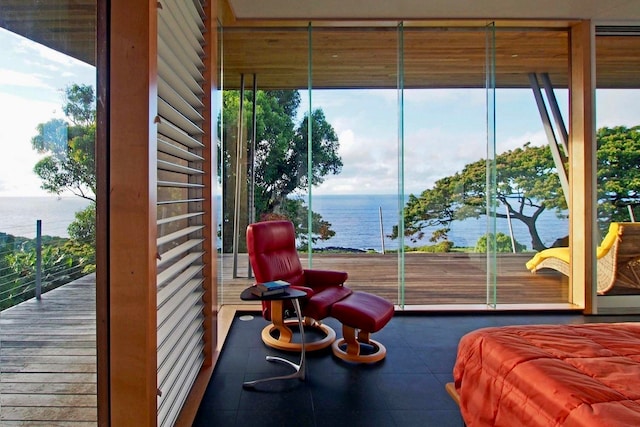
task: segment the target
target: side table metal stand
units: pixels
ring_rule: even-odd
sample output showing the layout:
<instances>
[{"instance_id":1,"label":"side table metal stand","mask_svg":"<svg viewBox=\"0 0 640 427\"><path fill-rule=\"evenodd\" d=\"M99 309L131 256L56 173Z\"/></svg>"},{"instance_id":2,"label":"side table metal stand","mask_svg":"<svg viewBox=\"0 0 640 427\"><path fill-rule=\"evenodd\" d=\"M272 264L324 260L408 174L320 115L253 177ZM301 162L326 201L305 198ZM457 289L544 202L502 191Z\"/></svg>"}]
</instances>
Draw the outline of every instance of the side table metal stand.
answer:
<instances>
[{"instance_id":1,"label":"side table metal stand","mask_svg":"<svg viewBox=\"0 0 640 427\"><path fill-rule=\"evenodd\" d=\"M299 363L293 362L281 357L275 356L266 356L266 360L270 362L277 362L291 366L296 371L291 374L249 381L243 383L243 387L248 388L252 388L259 383L276 380L297 379L304 381L306 375L305 354L305 348L304 325L299 303L299 298L306 297L306 292L295 289L288 289L284 294L261 297L256 295L251 292L251 287L244 289L241 295L241 299L247 301L269 301L273 304L282 304L286 300L291 300L295 309L299 325L301 344L301 354Z\"/></svg>"}]
</instances>

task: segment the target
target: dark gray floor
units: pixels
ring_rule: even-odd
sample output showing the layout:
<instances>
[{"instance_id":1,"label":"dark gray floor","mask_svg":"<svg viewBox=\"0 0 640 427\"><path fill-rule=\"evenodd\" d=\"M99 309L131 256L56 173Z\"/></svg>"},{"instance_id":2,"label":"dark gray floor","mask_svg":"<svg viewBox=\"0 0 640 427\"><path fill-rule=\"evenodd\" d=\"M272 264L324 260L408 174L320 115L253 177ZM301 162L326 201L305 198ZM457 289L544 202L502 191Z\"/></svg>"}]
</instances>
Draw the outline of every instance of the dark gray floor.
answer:
<instances>
[{"instance_id":1,"label":"dark gray floor","mask_svg":"<svg viewBox=\"0 0 640 427\"><path fill-rule=\"evenodd\" d=\"M626 321L640 321L640 316L583 316L576 314L527 314L483 313L479 314L437 314L409 315L397 314L385 328L371 337L387 346L387 356L383 361L372 365L357 365L341 361L332 355L330 349L307 353L307 377L305 381L295 380L277 381L259 384L254 390L243 389L242 382L293 372L290 367L265 361L266 355L279 355L294 361L299 361L299 353L280 352L265 346L260 339L260 332L267 322L255 315L252 320L244 321L236 316L224 348L198 412L194 426L257 426L316 427L433 426L442 427L463 425L458 409L445 390L444 385L451 380L459 338L467 332L481 327L517 324L560 323L584 323ZM333 319L325 319L325 323L341 334L340 324Z\"/></svg>"}]
</instances>

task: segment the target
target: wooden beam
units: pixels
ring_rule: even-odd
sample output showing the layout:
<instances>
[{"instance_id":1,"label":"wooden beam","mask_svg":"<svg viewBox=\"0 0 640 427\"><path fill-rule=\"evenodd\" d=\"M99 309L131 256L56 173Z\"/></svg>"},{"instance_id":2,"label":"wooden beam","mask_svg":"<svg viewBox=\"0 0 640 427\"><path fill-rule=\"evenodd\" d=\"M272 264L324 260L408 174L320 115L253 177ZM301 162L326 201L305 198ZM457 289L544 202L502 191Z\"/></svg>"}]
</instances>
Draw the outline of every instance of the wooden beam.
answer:
<instances>
[{"instance_id":1,"label":"wooden beam","mask_svg":"<svg viewBox=\"0 0 640 427\"><path fill-rule=\"evenodd\" d=\"M112 0L110 14L111 27L110 40L110 67L108 71L110 80L109 220L110 320L110 382L111 426L155 426L157 422L156 290L156 194L157 130L154 121L157 109L157 2L152 0L145 2L132 2L125 0Z\"/></svg>"},{"instance_id":2,"label":"wooden beam","mask_svg":"<svg viewBox=\"0 0 640 427\"><path fill-rule=\"evenodd\" d=\"M571 268L570 282L572 303L582 307L589 313L593 312L596 289L596 264L594 239L596 226L596 143L594 119L595 107L595 38L594 29L590 21L583 21L572 26L570 41L571 58L569 114L570 118L569 141L570 177L571 195L569 203L570 226Z\"/></svg>"},{"instance_id":3,"label":"wooden beam","mask_svg":"<svg viewBox=\"0 0 640 427\"><path fill-rule=\"evenodd\" d=\"M96 57L97 71L96 97L102 101L97 103L96 143L95 150L96 178L96 308L97 386L97 419L99 427L110 427L110 416L109 329L109 270L108 266L109 258L109 203L109 155L109 115L110 95L108 79L109 59L108 41L109 37L108 0L97 0L97 26Z\"/></svg>"}]
</instances>

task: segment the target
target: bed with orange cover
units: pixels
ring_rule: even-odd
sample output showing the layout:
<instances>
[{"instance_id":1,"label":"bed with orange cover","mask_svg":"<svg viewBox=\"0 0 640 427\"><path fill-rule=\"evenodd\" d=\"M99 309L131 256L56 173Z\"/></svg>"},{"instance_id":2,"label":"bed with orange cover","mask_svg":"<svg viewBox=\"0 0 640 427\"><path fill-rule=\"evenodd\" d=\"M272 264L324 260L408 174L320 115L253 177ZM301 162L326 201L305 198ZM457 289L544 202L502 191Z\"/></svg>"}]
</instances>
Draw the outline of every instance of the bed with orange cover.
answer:
<instances>
[{"instance_id":1,"label":"bed with orange cover","mask_svg":"<svg viewBox=\"0 0 640 427\"><path fill-rule=\"evenodd\" d=\"M640 323L596 323L575 325L536 325L484 328L469 333L461 338L454 370L454 384L463 419L468 427L483 426L626 426L640 426Z\"/></svg>"}]
</instances>

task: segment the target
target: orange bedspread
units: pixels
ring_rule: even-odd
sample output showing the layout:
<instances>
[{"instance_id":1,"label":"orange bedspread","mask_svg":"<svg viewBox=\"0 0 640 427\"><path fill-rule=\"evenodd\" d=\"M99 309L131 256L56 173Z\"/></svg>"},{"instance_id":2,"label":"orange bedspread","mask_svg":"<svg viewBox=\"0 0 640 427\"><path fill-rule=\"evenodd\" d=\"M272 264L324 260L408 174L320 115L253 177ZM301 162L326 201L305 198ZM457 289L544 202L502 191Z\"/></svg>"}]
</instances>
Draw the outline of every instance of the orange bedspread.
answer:
<instances>
[{"instance_id":1,"label":"orange bedspread","mask_svg":"<svg viewBox=\"0 0 640 427\"><path fill-rule=\"evenodd\" d=\"M577 325L540 325L514 326L479 329L464 336L460 341L453 374L456 389L460 397L461 412L467 426L506 426L510 427L531 426L640 426L640 323L601 324Z\"/></svg>"}]
</instances>

